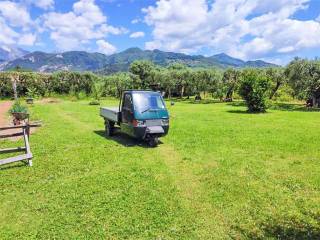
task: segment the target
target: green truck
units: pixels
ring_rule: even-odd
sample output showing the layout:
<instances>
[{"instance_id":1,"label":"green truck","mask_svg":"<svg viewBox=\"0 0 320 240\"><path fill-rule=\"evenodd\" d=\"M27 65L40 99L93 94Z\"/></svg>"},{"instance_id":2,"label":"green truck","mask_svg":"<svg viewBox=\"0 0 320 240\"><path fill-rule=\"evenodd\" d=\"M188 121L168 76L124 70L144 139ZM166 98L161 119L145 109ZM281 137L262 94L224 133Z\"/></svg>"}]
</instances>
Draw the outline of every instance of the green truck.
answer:
<instances>
[{"instance_id":1,"label":"green truck","mask_svg":"<svg viewBox=\"0 0 320 240\"><path fill-rule=\"evenodd\" d=\"M100 110L100 115L105 119L105 125L106 135L110 137L114 134L114 130L116 125L120 127L121 131L132 137L148 142L150 146L154 147L158 145L160 137L167 135L169 130L169 115L163 99L160 93L151 91L129 90L123 92L120 102L118 107L102 107Z\"/></svg>"}]
</instances>

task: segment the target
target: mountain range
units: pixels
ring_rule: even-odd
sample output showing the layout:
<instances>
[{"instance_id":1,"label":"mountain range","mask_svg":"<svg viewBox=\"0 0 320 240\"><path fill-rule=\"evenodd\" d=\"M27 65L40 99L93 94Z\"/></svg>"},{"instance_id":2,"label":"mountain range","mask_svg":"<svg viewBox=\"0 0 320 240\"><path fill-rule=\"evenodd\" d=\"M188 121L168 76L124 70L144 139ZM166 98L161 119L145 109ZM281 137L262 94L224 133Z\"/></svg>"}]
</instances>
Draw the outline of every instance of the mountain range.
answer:
<instances>
[{"instance_id":1,"label":"mountain range","mask_svg":"<svg viewBox=\"0 0 320 240\"><path fill-rule=\"evenodd\" d=\"M3 62L10 61L16 59L25 55L29 53L29 52L20 48L17 48L12 46L8 46L2 45L4 46L0 46L0 63Z\"/></svg>"},{"instance_id":2,"label":"mountain range","mask_svg":"<svg viewBox=\"0 0 320 240\"><path fill-rule=\"evenodd\" d=\"M108 56L100 53L92 53L81 51L72 51L60 53L47 53L38 51L30 53L24 52L21 50L15 59L6 51L0 52L0 59L3 59L3 63L0 62L0 70L7 70L19 66L22 68L40 72L49 72L69 70L74 71L92 71L107 74L122 71L127 71L131 63L136 60L147 60L151 61L155 64L162 66L167 66L173 63L181 63L193 68L202 67L206 68L209 67L225 68L232 67L238 68L253 67L272 67L277 65L259 60L253 61L245 61L231 57L223 53L209 57L207 57L200 55L189 55L180 53L168 52L157 50L142 50L138 48L130 48L125 51Z\"/></svg>"}]
</instances>

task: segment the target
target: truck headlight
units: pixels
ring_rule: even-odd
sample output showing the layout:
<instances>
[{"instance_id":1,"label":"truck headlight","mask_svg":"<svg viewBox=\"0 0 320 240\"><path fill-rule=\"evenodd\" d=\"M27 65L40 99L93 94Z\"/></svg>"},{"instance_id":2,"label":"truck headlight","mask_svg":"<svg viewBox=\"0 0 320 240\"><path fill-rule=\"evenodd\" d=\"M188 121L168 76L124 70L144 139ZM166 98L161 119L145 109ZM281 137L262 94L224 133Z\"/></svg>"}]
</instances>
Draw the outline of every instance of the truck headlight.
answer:
<instances>
[{"instance_id":1,"label":"truck headlight","mask_svg":"<svg viewBox=\"0 0 320 240\"><path fill-rule=\"evenodd\" d=\"M168 126L169 124L169 119L162 119L162 125L164 126Z\"/></svg>"}]
</instances>

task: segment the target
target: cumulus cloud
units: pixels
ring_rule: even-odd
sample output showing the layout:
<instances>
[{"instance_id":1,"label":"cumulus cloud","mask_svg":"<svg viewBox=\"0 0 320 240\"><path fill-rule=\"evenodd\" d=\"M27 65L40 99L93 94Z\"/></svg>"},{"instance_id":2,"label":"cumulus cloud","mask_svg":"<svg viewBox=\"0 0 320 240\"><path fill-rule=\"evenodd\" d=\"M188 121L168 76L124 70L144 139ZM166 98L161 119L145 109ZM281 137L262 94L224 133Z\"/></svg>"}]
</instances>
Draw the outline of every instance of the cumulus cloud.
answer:
<instances>
[{"instance_id":1,"label":"cumulus cloud","mask_svg":"<svg viewBox=\"0 0 320 240\"><path fill-rule=\"evenodd\" d=\"M36 35L32 32L32 28L34 28L34 23L25 5L16 2L8 1L0 1L0 43L2 46L9 45L20 45L29 46L34 44L36 40Z\"/></svg>"},{"instance_id":2,"label":"cumulus cloud","mask_svg":"<svg viewBox=\"0 0 320 240\"><path fill-rule=\"evenodd\" d=\"M117 51L116 47L111 44L108 42L104 40L99 40L97 41L96 42L96 43L98 47L98 51L107 55L110 55L116 52Z\"/></svg>"},{"instance_id":3,"label":"cumulus cloud","mask_svg":"<svg viewBox=\"0 0 320 240\"><path fill-rule=\"evenodd\" d=\"M293 14L300 10L306 9L310 0L217 0L213 1L201 0L158 0L155 6L150 6L144 9L146 23L153 27L153 40L146 43L146 49L152 49L156 48L166 50L193 53L203 48L209 48L213 52L225 52L234 56L246 59L253 58L263 58L271 54L282 54L293 53L305 48L320 47L320 26L319 21L313 20L305 21L292 19Z\"/></svg>"},{"instance_id":4,"label":"cumulus cloud","mask_svg":"<svg viewBox=\"0 0 320 240\"><path fill-rule=\"evenodd\" d=\"M50 32L50 36L60 50L69 50L82 48L86 44L93 40L104 38L109 34L120 34L128 32L123 28L117 28L107 24L107 18L100 9L98 5L96 5L94 0L81 0L73 4L72 11L66 13L52 12L48 13L43 16L44 28Z\"/></svg>"},{"instance_id":5,"label":"cumulus cloud","mask_svg":"<svg viewBox=\"0 0 320 240\"><path fill-rule=\"evenodd\" d=\"M140 31L139 32L135 32L130 35L130 38L141 38L145 36L145 33Z\"/></svg>"},{"instance_id":6,"label":"cumulus cloud","mask_svg":"<svg viewBox=\"0 0 320 240\"><path fill-rule=\"evenodd\" d=\"M25 7L17 3L9 1L1 1L0 4L0 16L2 16L11 26L18 27L25 27L32 23L29 13Z\"/></svg>"}]
</instances>

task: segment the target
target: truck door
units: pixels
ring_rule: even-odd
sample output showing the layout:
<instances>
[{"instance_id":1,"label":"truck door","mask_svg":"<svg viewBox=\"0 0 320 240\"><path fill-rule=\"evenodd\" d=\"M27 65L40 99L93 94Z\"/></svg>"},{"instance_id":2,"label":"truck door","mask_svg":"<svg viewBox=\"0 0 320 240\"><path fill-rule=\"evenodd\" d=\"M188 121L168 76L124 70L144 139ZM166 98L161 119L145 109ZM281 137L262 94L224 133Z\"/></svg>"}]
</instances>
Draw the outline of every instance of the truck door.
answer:
<instances>
[{"instance_id":1,"label":"truck door","mask_svg":"<svg viewBox=\"0 0 320 240\"><path fill-rule=\"evenodd\" d=\"M123 100L122 111L122 122L126 124L128 124L132 122L134 118L133 105L132 97L130 93L125 93Z\"/></svg>"}]
</instances>

